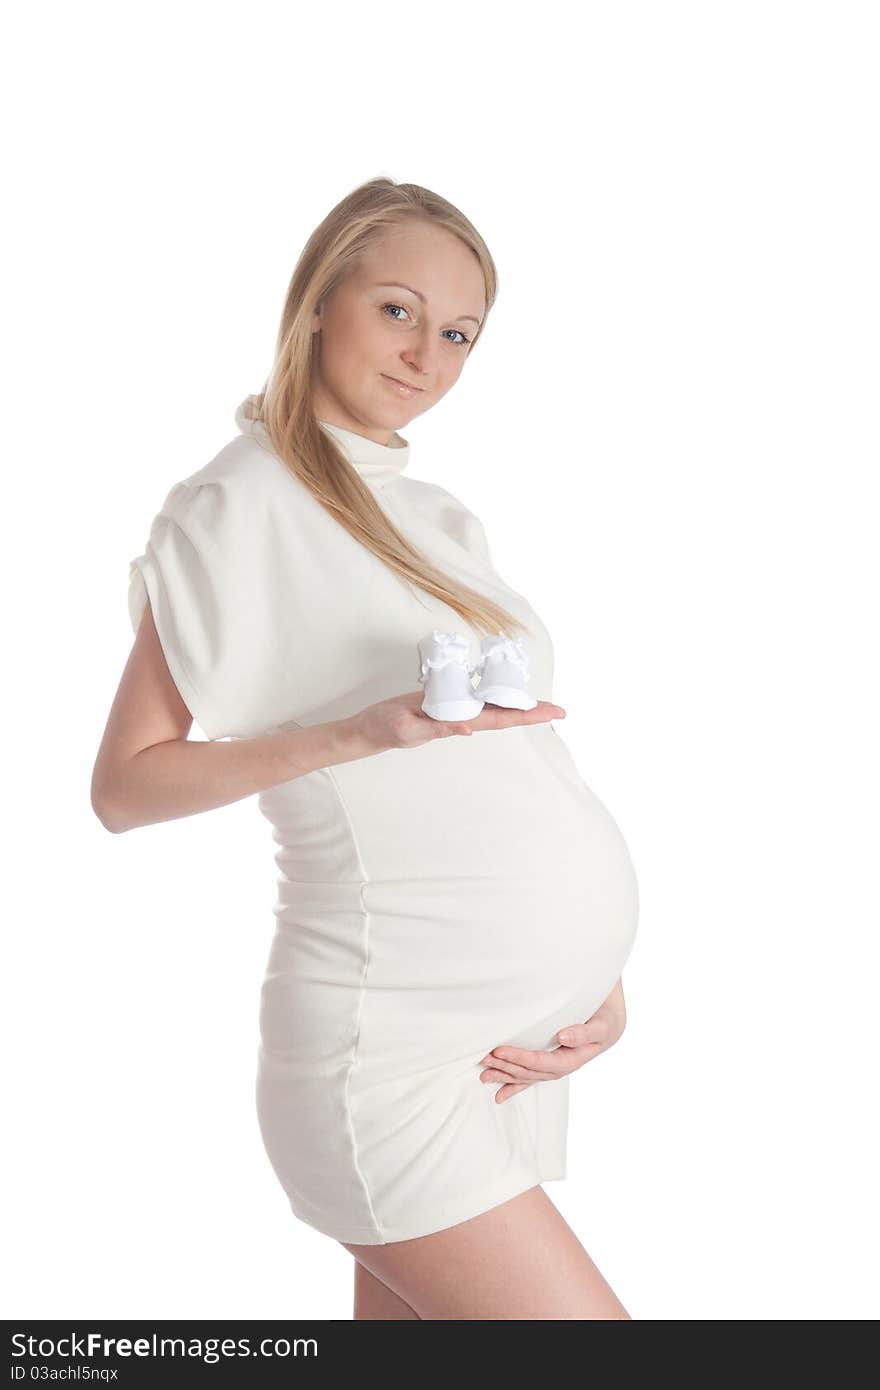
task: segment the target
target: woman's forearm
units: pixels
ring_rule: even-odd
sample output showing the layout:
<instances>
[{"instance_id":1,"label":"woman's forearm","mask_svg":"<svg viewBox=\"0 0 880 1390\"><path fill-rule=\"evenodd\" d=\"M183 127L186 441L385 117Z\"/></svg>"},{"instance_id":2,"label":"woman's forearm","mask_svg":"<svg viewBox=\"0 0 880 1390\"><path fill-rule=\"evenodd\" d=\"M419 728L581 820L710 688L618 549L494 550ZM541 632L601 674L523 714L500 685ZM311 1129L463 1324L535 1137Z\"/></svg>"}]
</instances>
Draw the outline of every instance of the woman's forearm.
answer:
<instances>
[{"instance_id":1,"label":"woman's forearm","mask_svg":"<svg viewBox=\"0 0 880 1390\"><path fill-rule=\"evenodd\" d=\"M364 757L376 751L368 746L354 719L346 718L309 727L289 729L248 739L209 742L174 739L145 748L121 764L110 785L93 792L93 806L103 825L113 834L221 807L278 784L322 768Z\"/></svg>"}]
</instances>

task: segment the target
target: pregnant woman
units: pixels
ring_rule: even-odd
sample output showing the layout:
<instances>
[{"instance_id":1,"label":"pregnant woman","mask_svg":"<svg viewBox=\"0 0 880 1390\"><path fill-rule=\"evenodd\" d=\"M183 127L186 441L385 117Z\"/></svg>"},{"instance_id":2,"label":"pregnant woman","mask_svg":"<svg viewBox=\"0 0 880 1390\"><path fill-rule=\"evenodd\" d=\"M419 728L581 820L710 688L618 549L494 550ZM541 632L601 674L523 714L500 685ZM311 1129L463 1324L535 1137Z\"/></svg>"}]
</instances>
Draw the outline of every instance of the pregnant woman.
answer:
<instances>
[{"instance_id":1,"label":"pregnant woman","mask_svg":"<svg viewBox=\"0 0 880 1390\"><path fill-rule=\"evenodd\" d=\"M351 192L316 228L300 257L287 292L273 367L262 392L240 402L236 434L210 462L172 486L130 571L129 610L136 637L94 768L94 811L113 832L191 814L256 794L277 848L276 923L262 987L255 1101L266 1152L294 1215L347 1247L354 1259L356 1319L565 1319L630 1317L540 1184L565 1177L570 1075L618 1039L626 1021L621 978L638 926L638 889L629 853L614 819L582 780L556 727L551 636L528 602L496 573L480 520L443 487L411 476L409 442L397 431L441 400L458 379L496 296L495 264L474 226L447 201L423 188L377 177ZM476 667L482 635L502 634L527 655L522 677L536 705L525 711L487 703L473 719L444 723L422 711L425 688L417 643L430 632L464 637ZM504 458L472 459L501 487L514 486ZM209 741L187 739L194 719Z\"/></svg>"}]
</instances>

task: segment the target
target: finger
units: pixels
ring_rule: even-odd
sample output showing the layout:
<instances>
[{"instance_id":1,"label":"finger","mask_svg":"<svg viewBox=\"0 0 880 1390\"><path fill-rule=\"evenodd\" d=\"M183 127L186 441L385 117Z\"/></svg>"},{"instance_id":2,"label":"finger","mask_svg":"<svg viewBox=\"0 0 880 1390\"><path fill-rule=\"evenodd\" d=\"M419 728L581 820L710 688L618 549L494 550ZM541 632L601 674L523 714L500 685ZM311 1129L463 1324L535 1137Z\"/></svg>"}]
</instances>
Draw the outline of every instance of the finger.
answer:
<instances>
[{"instance_id":1,"label":"finger","mask_svg":"<svg viewBox=\"0 0 880 1390\"><path fill-rule=\"evenodd\" d=\"M607 1021L601 1018L595 1018L579 1024L567 1026L556 1034L557 1038L563 1046L568 1047L582 1046L607 1040L609 1030Z\"/></svg>"},{"instance_id":2,"label":"finger","mask_svg":"<svg viewBox=\"0 0 880 1390\"><path fill-rule=\"evenodd\" d=\"M479 1076L482 1083L507 1083L514 1079L525 1084L531 1084L556 1079L555 1074L529 1072L524 1069L517 1069L517 1072L490 1068Z\"/></svg>"},{"instance_id":3,"label":"finger","mask_svg":"<svg viewBox=\"0 0 880 1390\"><path fill-rule=\"evenodd\" d=\"M530 1082L555 1079L560 1073L556 1071L537 1070L518 1066L508 1062L498 1062L488 1070L494 1075L498 1075L506 1080L512 1077L525 1082Z\"/></svg>"},{"instance_id":4,"label":"finger","mask_svg":"<svg viewBox=\"0 0 880 1390\"><path fill-rule=\"evenodd\" d=\"M495 1095L494 1099L495 1103L501 1104L517 1095L521 1091L527 1089L527 1085L515 1084L503 1085Z\"/></svg>"},{"instance_id":5,"label":"finger","mask_svg":"<svg viewBox=\"0 0 880 1390\"><path fill-rule=\"evenodd\" d=\"M536 1072L553 1074L564 1069L564 1056L565 1048L558 1048L551 1051L522 1049L506 1045L502 1045L487 1054L488 1065L508 1064L524 1067Z\"/></svg>"},{"instance_id":6,"label":"finger","mask_svg":"<svg viewBox=\"0 0 880 1390\"><path fill-rule=\"evenodd\" d=\"M477 728L487 728L502 729L519 725L534 724L551 720L565 718L565 712L560 706L540 700L532 710L520 710L486 703L476 721Z\"/></svg>"}]
</instances>

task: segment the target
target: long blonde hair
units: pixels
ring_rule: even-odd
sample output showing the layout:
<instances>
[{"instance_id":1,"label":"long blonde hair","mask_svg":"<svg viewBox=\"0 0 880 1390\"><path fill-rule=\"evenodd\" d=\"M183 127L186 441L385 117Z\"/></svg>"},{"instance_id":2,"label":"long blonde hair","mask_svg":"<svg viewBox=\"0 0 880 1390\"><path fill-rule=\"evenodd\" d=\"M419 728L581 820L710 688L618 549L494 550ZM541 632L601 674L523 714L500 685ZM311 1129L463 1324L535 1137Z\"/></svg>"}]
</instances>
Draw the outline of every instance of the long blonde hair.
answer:
<instances>
[{"instance_id":1,"label":"long blonde hair","mask_svg":"<svg viewBox=\"0 0 880 1390\"><path fill-rule=\"evenodd\" d=\"M455 233L476 255L485 280L486 313L470 344L472 353L497 293L497 272L486 244L468 219L444 198L416 184L397 184L385 177L376 177L355 188L334 207L311 234L297 262L286 295L270 376L254 403L278 457L336 520L405 582L412 583L451 607L476 630L513 636L515 628L530 632L528 625L485 596L445 574L414 547L394 525L335 440L318 425L313 402L313 370L319 335L311 331L315 308L349 272L361 254L393 227L416 218Z\"/></svg>"}]
</instances>

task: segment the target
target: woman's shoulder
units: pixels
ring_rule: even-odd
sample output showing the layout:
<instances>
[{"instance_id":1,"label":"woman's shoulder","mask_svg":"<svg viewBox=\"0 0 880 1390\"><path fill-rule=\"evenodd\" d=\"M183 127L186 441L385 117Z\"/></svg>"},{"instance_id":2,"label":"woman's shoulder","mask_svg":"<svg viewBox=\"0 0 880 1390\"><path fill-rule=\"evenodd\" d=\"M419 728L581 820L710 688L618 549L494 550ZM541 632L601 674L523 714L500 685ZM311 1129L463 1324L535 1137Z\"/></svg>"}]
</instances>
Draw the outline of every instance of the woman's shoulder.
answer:
<instances>
[{"instance_id":1,"label":"woman's shoulder","mask_svg":"<svg viewBox=\"0 0 880 1390\"><path fill-rule=\"evenodd\" d=\"M252 437L240 435L228 442L207 462L188 474L178 477L168 490L161 508L162 514L180 524L201 525L229 535L246 528L253 535L259 534L259 522L271 515L283 515L289 519L311 515L313 501L304 485L281 460Z\"/></svg>"},{"instance_id":2,"label":"woman's shoulder","mask_svg":"<svg viewBox=\"0 0 880 1390\"><path fill-rule=\"evenodd\" d=\"M215 485L233 492L250 488L270 488L294 477L275 454L264 447L255 437L241 434L231 439L206 463L180 480L178 486L194 489L207 485Z\"/></svg>"}]
</instances>

